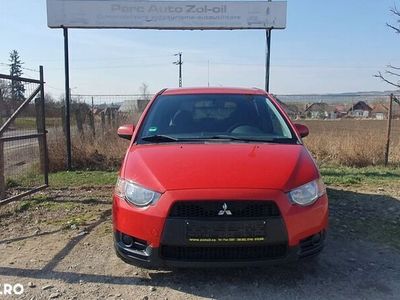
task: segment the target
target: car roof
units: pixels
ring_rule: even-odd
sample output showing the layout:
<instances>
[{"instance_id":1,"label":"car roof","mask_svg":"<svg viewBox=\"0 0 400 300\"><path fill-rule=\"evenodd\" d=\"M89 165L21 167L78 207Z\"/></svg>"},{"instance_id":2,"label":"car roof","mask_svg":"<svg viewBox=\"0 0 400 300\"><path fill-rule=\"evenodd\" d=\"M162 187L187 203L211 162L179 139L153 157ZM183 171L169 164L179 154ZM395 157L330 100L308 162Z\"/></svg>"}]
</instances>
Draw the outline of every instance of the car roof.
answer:
<instances>
[{"instance_id":1,"label":"car roof","mask_svg":"<svg viewBox=\"0 0 400 300\"><path fill-rule=\"evenodd\" d=\"M266 91L256 88L248 88L226 87L194 87L192 88L173 88L164 90L163 95L174 95L197 94L245 94L250 95L267 95Z\"/></svg>"}]
</instances>

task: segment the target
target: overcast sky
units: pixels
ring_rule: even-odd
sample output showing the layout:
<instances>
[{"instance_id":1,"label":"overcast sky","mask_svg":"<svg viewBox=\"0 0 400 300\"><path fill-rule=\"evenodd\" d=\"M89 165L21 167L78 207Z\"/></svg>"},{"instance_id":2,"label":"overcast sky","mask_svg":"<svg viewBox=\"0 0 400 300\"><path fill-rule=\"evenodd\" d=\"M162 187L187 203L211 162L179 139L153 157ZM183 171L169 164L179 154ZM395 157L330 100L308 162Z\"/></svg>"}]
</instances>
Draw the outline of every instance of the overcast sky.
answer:
<instances>
[{"instance_id":1,"label":"overcast sky","mask_svg":"<svg viewBox=\"0 0 400 300\"><path fill-rule=\"evenodd\" d=\"M138 94L139 86L144 82L148 84L151 92L156 92L165 87L175 87L178 83L178 68L171 63L176 59L173 54L179 51L183 52L183 86L206 86L209 80L211 86L225 86L264 87L265 41L265 32L261 30L229 31L167 31L145 30L94 30L70 29L71 86L74 93L87 94ZM271 72L271 92L279 94L344 92L387 90L392 88L372 76L389 64L400 65L399 49L400 37L386 27L385 22L397 22L389 12L396 2L400 8L400 0L345 0L327 1L305 0L289 0L287 29L273 31L272 37ZM8 73L9 52L14 49L18 50L26 68L37 69L40 64L44 66L48 92L57 97L63 92L64 81L63 58L63 39L61 30L47 28L45 0L0 0L0 73ZM36 77L37 73L25 69L25 76Z\"/></svg>"}]
</instances>

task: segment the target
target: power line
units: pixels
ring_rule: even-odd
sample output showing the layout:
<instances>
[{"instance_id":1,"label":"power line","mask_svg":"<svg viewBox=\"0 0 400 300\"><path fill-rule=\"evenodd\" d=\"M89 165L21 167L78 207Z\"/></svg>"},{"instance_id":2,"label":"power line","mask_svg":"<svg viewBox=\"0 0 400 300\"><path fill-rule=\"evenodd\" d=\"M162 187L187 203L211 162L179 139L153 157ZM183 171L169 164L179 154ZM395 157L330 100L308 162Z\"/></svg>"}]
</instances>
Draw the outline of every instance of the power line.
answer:
<instances>
[{"instance_id":1,"label":"power line","mask_svg":"<svg viewBox=\"0 0 400 300\"><path fill-rule=\"evenodd\" d=\"M86 63L84 62L89 62L106 61L104 60L111 61L124 61L132 59L153 58L164 58L174 56L173 54L170 54L166 55L159 55L153 56L149 55L137 56L129 56L121 57L123 56L115 57L108 57L88 58L75 58L72 60L76 61ZM34 60L29 60L31 61L48 62L59 62L59 59L32 59Z\"/></svg>"}]
</instances>

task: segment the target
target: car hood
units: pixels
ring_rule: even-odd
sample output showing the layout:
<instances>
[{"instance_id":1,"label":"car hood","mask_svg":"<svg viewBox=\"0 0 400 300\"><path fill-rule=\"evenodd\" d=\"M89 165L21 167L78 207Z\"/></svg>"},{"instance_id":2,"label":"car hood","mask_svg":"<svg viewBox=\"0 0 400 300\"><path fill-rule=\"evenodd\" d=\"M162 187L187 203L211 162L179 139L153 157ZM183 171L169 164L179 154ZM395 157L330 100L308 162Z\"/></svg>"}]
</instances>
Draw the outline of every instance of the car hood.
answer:
<instances>
[{"instance_id":1,"label":"car hood","mask_svg":"<svg viewBox=\"0 0 400 300\"><path fill-rule=\"evenodd\" d=\"M284 144L267 144L263 143L255 144L222 143L212 144L168 144L134 145L129 149L121 175L125 178L145 187L161 192L168 190L197 189L237 188L254 189L276 189L287 191L317 178L319 174L314 162L306 149L303 145Z\"/></svg>"}]
</instances>

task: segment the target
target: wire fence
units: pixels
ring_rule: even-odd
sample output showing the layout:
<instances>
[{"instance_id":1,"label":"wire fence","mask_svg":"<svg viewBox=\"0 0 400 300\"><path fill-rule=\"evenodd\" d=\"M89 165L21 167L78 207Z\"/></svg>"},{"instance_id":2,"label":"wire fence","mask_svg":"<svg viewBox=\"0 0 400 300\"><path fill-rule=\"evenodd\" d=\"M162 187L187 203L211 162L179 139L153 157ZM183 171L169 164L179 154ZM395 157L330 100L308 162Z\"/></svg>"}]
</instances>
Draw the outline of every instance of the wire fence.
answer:
<instances>
[{"instance_id":1,"label":"wire fence","mask_svg":"<svg viewBox=\"0 0 400 300\"><path fill-rule=\"evenodd\" d=\"M47 159L46 140L44 122L44 104L42 95L43 89L43 82L39 80L34 80L14 77L0 74L0 204L10 200L19 198L22 194L26 194L43 187L47 184Z\"/></svg>"},{"instance_id":2,"label":"wire fence","mask_svg":"<svg viewBox=\"0 0 400 300\"><path fill-rule=\"evenodd\" d=\"M345 95L322 98L317 95L312 97L302 96L285 97L278 95L277 98L282 101L282 105L294 121L306 124L310 129L310 136L305 139L306 144L319 161L338 163L349 165L365 165L382 163L384 157L389 95L371 94L366 99L363 94L353 95L350 99ZM153 95L149 94L114 95L89 95L73 94L71 106L71 123L73 167L77 169L101 169L114 170L118 168L124 155L128 141L118 138L116 133L119 126L127 123L136 124L141 114ZM46 103L46 125L49 132L48 136L50 168L53 171L64 170L66 165L65 125L64 118L65 112L62 102ZM400 121L395 120L400 117L400 105L393 103L393 112L392 136L389 160L394 163L400 163ZM34 122L31 115L20 116L19 130L28 131L34 129ZM9 166L11 176L18 177L14 172L22 172L22 164L17 168L19 157L14 158L8 159L14 163ZM34 151L28 151L34 161L39 161ZM38 147L32 143L30 146L22 144L18 147ZM364 102L368 107L364 106L359 102ZM365 108L368 114L363 113Z\"/></svg>"}]
</instances>

